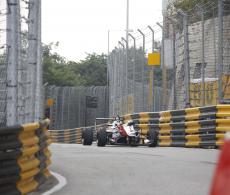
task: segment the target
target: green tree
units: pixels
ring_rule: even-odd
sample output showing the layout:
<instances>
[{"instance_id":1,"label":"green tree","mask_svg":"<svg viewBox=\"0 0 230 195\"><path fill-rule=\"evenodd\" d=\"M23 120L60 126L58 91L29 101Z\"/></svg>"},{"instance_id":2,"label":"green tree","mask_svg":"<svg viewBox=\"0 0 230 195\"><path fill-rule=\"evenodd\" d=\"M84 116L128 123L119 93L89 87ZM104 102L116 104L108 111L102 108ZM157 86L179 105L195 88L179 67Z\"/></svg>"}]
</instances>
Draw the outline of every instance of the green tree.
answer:
<instances>
[{"instance_id":1,"label":"green tree","mask_svg":"<svg viewBox=\"0 0 230 195\"><path fill-rule=\"evenodd\" d=\"M68 64L73 72L77 75L80 75L81 79L82 83L83 81L84 86L105 86L106 84L107 64L106 59L107 61L107 59L106 55L102 54L103 55L98 55L94 53L95 54L88 54L88 55L85 60L80 61L79 63L73 62L69 62Z\"/></svg>"},{"instance_id":2,"label":"green tree","mask_svg":"<svg viewBox=\"0 0 230 195\"><path fill-rule=\"evenodd\" d=\"M202 8L203 10L205 20L215 17L217 17L218 13L218 0L174 0L173 3L169 4L167 11L168 16L172 16L171 15L175 16L178 10L182 10L183 12L188 13L189 17L189 21L190 23L194 23L199 21L201 20L201 16L200 12ZM179 26L181 26L182 22L181 18L180 20L178 20L178 27L180 30ZM223 14L228 15L229 13L230 12L226 10Z\"/></svg>"},{"instance_id":3,"label":"green tree","mask_svg":"<svg viewBox=\"0 0 230 195\"><path fill-rule=\"evenodd\" d=\"M54 46L58 46L58 42L57 44L51 43L51 44L43 46L43 61L44 71L43 75L44 79L44 83L48 82L50 86L51 85L62 86L91 86L106 85L106 57L103 53L102 55L90 54L86 57L86 59L79 62L68 61L63 57L56 53L51 52Z\"/></svg>"},{"instance_id":4,"label":"green tree","mask_svg":"<svg viewBox=\"0 0 230 195\"><path fill-rule=\"evenodd\" d=\"M208 4L212 4L212 6L216 6L218 4L218 0L175 0L173 4L173 5L177 10L180 9L185 12L193 10L197 5L201 5L202 7L202 5L207 6Z\"/></svg>"}]
</instances>

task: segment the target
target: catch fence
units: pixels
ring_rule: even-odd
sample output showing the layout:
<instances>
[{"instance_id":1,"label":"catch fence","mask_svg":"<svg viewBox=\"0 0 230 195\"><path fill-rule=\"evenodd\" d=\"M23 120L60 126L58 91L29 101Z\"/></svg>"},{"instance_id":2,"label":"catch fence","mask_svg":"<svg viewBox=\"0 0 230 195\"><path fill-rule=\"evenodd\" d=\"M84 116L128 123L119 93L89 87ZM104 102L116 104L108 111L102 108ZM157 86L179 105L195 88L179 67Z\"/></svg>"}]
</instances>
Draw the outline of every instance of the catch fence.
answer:
<instances>
[{"instance_id":1,"label":"catch fence","mask_svg":"<svg viewBox=\"0 0 230 195\"><path fill-rule=\"evenodd\" d=\"M175 8L171 7L171 13L164 13L165 23L165 39L170 40L175 43L175 60L176 64L175 81L175 97L174 94L174 90L172 90L170 100L168 106L169 109L201 106L210 105L215 105L219 103L228 102L230 93L229 82L229 76L230 60L229 56L230 52L230 27L230 12L229 1L209 1L205 3L199 3L192 9L188 11L182 11Z\"/></svg>"},{"instance_id":2,"label":"catch fence","mask_svg":"<svg viewBox=\"0 0 230 195\"><path fill-rule=\"evenodd\" d=\"M95 121L95 118L100 117L107 117L108 113L108 106L107 87L102 86L88 87L66 87L46 86L46 99L52 99L54 104L46 109L48 116L51 120L50 129L69 129L78 127L82 127L94 125Z\"/></svg>"},{"instance_id":3,"label":"catch fence","mask_svg":"<svg viewBox=\"0 0 230 195\"><path fill-rule=\"evenodd\" d=\"M163 104L162 98L162 94L163 96L161 69L155 67L154 76L152 75L153 67L147 66L147 53L151 53L153 51L160 51L160 43L161 31L159 28L158 31L152 32L152 28L150 26L143 29L138 29L138 31L128 35L129 39L127 40L122 37L117 46L109 53L108 60L109 95L110 99L109 108L111 117L117 114L122 115L127 113L131 113L145 111L160 111ZM152 85L154 85L154 89L153 91ZM154 39L151 38L154 36Z\"/></svg>"},{"instance_id":4,"label":"catch fence","mask_svg":"<svg viewBox=\"0 0 230 195\"><path fill-rule=\"evenodd\" d=\"M0 127L35 121L37 121L43 117L43 103L42 80L42 59L41 36L41 0L1 0L0 3Z\"/></svg>"},{"instance_id":5,"label":"catch fence","mask_svg":"<svg viewBox=\"0 0 230 195\"><path fill-rule=\"evenodd\" d=\"M129 33L128 40L122 37L117 46L109 54L108 60L110 109L110 116L117 114L124 114L147 111L159 111L171 109L183 109L187 107L191 107L215 105L219 103L229 103L230 97L230 79L229 75L230 67L230 2L227 0L216 0L203 3L199 3L189 10L182 10L173 4L177 1L170 1L168 7L163 14L163 22ZM158 68L147 66L147 54L154 52L161 52L161 66Z\"/></svg>"}]
</instances>

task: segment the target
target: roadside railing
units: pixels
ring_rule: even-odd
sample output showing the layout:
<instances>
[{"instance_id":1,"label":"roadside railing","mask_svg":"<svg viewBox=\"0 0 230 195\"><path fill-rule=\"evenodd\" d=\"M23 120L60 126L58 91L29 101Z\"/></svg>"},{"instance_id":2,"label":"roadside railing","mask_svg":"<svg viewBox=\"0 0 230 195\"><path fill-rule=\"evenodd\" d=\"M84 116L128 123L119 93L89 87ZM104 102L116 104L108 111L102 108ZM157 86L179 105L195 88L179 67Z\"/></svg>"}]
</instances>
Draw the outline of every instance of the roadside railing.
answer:
<instances>
[{"instance_id":1,"label":"roadside railing","mask_svg":"<svg viewBox=\"0 0 230 195\"><path fill-rule=\"evenodd\" d=\"M49 132L51 139L53 143L72 143L81 144L82 142L82 134L83 128L76 128L74 129L58 130L49 130Z\"/></svg>"},{"instance_id":2,"label":"roadside railing","mask_svg":"<svg viewBox=\"0 0 230 195\"><path fill-rule=\"evenodd\" d=\"M52 141L52 143L59 143L76 144L81 144L83 143L82 140L84 132L86 132L86 131L90 133L91 131L92 135L93 141L96 141L96 135L97 129L99 129L103 127L107 126L107 124L99 124L101 125L96 125L87 127L83 127L71 129L59 130L49 130L49 134Z\"/></svg>"},{"instance_id":3,"label":"roadside railing","mask_svg":"<svg viewBox=\"0 0 230 195\"><path fill-rule=\"evenodd\" d=\"M123 119L126 124L129 120L133 120L135 123L135 127L140 129L143 140L146 136L150 130L154 130L158 132L158 146L183 147L220 147L223 143L225 133L230 130L230 104L222 104L224 105L209 106L203 107L189 108L181 110L177 110L157 112L146 112L136 113L128 115L124 115ZM98 129L105 128L106 124L87 127L85 127L67 130L51 130L50 133L53 142L62 143L76 143L81 144L84 132L92 131L94 138L94 142L96 139L96 133Z\"/></svg>"},{"instance_id":4,"label":"roadside railing","mask_svg":"<svg viewBox=\"0 0 230 195\"><path fill-rule=\"evenodd\" d=\"M155 113L147 112L128 115L123 116L125 122L132 119L136 123L136 127L141 129L143 135L149 134L148 133L151 128L159 132L159 146L191 147L220 147L223 143L225 133L230 130L230 105L216 105L218 106L201 107L193 108L189 108L182 110L166 111Z\"/></svg>"}]
</instances>

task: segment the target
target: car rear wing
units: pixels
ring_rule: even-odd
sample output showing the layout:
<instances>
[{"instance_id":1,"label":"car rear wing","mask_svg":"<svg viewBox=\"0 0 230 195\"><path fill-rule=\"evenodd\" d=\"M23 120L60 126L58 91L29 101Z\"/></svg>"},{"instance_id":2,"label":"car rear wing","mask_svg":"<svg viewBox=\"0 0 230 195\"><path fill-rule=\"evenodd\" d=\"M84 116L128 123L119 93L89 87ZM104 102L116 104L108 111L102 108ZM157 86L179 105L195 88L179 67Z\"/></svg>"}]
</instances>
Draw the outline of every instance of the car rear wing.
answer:
<instances>
[{"instance_id":1,"label":"car rear wing","mask_svg":"<svg viewBox=\"0 0 230 195\"><path fill-rule=\"evenodd\" d=\"M101 125L104 126L102 125L106 126L104 125L109 126L113 125L109 122L115 119L113 118L96 118L95 121L95 131L97 131L97 127ZM98 125L98 121L106 121L106 123L101 123L103 124Z\"/></svg>"}]
</instances>

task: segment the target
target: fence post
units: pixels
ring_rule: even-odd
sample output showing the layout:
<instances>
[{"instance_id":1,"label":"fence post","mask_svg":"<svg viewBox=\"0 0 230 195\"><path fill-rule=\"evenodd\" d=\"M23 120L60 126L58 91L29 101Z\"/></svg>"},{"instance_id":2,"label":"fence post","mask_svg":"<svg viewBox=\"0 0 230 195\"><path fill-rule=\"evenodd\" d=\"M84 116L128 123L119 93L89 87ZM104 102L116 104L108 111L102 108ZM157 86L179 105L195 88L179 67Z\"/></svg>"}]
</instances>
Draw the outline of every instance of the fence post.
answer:
<instances>
[{"instance_id":1,"label":"fence post","mask_svg":"<svg viewBox=\"0 0 230 195\"><path fill-rule=\"evenodd\" d=\"M144 102L144 96L145 98L144 93L144 86L145 88L144 81L144 73L145 59L145 35L139 28L138 31L142 36L143 38L143 47L142 45L143 53L143 58L142 73L141 75L142 79L142 110L140 111L145 111L144 108L145 107Z\"/></svg>"},{"instance_id":2,"label":"fence post","mask_svg":"<svg viewBox=\"0 0 230 195\"><path fill-rule=\"evenodd\" d=\"M113 88L112 86L113 92L113 96L112 94L113 100L113 116L117 115L116 114L116 94L117 88L115 87L116 85L116 80L117 76L116 71L116 52L117 51L113 50L112 55L112 66L113 78L112 76L113 80L112 82L113 84Z\"/></svg>"},{"instance_id":3,"label":"fence post","mask_svg":"<svg viewBox=\"0 0 230 195\"><path fill-rule=\"evenodd\" d=\"M202 7L200 10L201 14L201 18L202 34L202 60L201 69L202 67L201 76L201 82L202 80L201 85L202 85L201 89L201 92L202 106L205 106L205 47L204 49L205 45L205 38L204 29L205 31L204 26L204 10Z\"/></svg>"},{"instance_id":4,"label":"fence post","mask_svg":"<svg viewBox=\"0 0 230 195\"><path fill-rule=\"evenodd\" d=\"M201 106L205 106L205 52L204 45L205 47L204 32L204 8L202 6L198 5L197 7L198 7L201 17L201 46L202 50L201 48L202 57L201 70Z\"/></svg>"},{"instance_id":5,"label":"fence post","mask_svg":"<svg viewBox=\"0 0 230 195\"><path fill-rule=\"evenodd\" d=\"M108 45L107 58L107 63L106 72L107 70L106 75L106 80L107 82L106 81L107 91L107 102L108 100L107 105L109 110L108 114L110 117L110 83L109 81L110 77L109 72L110 56L110 30L108 30L108 36L107 34L108 38L107 36L108 41Z\"/></svg>"},{"instance_id":6,"label":"fence post","mask_svg":"<svg viewBox=\"0 0 230 195\"><path fill-rule=\"evenodd\" d=\"M44 108L43 89L43 76L42 71L43 73L42 62L42 55L41 36L41 0L37 0L33 3L35 3L36 20L37 20L35 28L36 28L37 35L37 39L36 56L36 80L35 99L35 116L34 120L37 121L41 120L43 116Z\"/></svg>"},{"instance_id":7,"label":"fence post","mask_svg":"<svg viewBox=\"0 0 230 195\"><path fill-rule=\"evenodd\" d=\"M219 25L218 38L218 98L219 96L218 101L220 103L222 103L223 99L222 82L223 64L223 0L218 0L218 21Z\"/></svg>"},{"instance_id":8,"label":"fence post","mask_svg":"<svg viewBox=\"0 0 230 195\"><path fill-rule=\"evenodd\" d=\"M128 35L133 39L134 50L133 69L132 68L133 74L133 78L132 76L133 84L132 88L133 96L133 110L135 113L135 104L134 106L135 100L135 81L136 67L135 69L136 65L136 39L133 35L129 33Z\"/></svg>"},{"instance_id":9,"label":"fence post","mask_svg":"<svg viewBox=\"0 0 230 195\"><path fill-rule=\"evenodd\" d=\"M185 76L185 107L190 107L190 69L189 52L189 42L188 25L188 17L187 13L184 12L180 10L178 12L183 18L183 22L184 40L184 58Z\"/></svg>"},{"instance_id":10,"label":"fence post","mask_svg":"<svg viewBox=\"0 0 230 195\"><path fill-rule=\"evenodd\" d=\"M19 1L17 0L9 0L7 1L8 5L8 9L9 11L7 15L7 37L8 57L7 78L7 126L14 125L19 121L17 120L18 114L18 93L17 89L18 85L18 73L17 75L18 69L19 56L18 49L18 41L19 37L18 28L20 18L19 15Z\"/></svg>"},{"instance_id":11,"label":"fence post","mask_svg":"<svg viewBox=\"0 0 230 195\"><path fill-rule=\"evenodd\" d=\"M188 27L188 15L186 14L184 14L183 21L184 37L184 42L185 46L184 51L185 49L184 53L185 51L184 55L185 59L185 82L186 90L186 94L185 98L186 106L190 106L190 92L189 94L190 90L190 71L189 54L189 44Z\"/></svg>"},{"instance_id":12,"label":"fence post","mask_svg":"<svg viewBox=\"0 0 230 195\"><path fill-rule=\"evenodd\" d=\"M151 86L152 84L151 96L149 97L152 97L151 102L150 100L151 104L150 111L154 111L155 109L155 104L153 103L155 103L154 99L155 101L154 93L155 89L154 82L155 84L154 79L155 79L154 76L154 65L151 69L150 76L151 79L149 80L152 80ZM154 53L155 48L154 43L155 39L154 41L155 37L154 39L154 31L151 26L148 26L148 27L152 33L152 53Z\"/></svg>"},{"instance_id":13,"label":"fence post","mask_svg":"<svg viewBox=\"0 0 230 195\"><path fill-rule=\"evenodd\" d=\"M126 39L122 37L122 39L125 43L126 48L125 57L125 95L124 93L125 97L125 98L126 107L125 105L126 112L124 113L128 114L128 39Z\"/></svg>"},{"instance_id":14,"label":"fence post","mask_svg":"<svg viewBox=\"0 0 230 195\"><path fill-rule=\"evenodd\" d=\"M119 98L119 84L120 86L119 79L120 79L119 76L120 76L119 73L119 50L116 46L114 50L115 52L115 64L116 68L115 66L116 81L116 85L115 98L115 105L116 115L119 114L119 106L118 104L119 100L118 102Z\"/></svg>"},{"instance_id":15,"label":"fence post","mask_svg":"<svg viewBox=\"0 0 230 195\"><path fill-rule=\"evenodd\" d=\"M34 120L35 116L35 101L36 77L37 56L37 29L37 23L36 10L37 10L35 2L37 0L29 0L29 6L28 25L28 56L27 81L28 85L27 86L27 99L25 107L26 107L26 122L31 122Z\"/></svg>"},{"instance_id":16,"label":"fence post","mask_svg":"<svg viewBox=\"0 0 230 195\"><path fill-rule=\"evenodd\" d=\"M166 80L167 72L165 64L165 32L164 23L162 26L159 22L155 23L162 29L162 38L161 55L161 64L162 74L162 78L163 94L163 98L162 96L163 101L162 101L163 103L161 107L161 110L165 110L166 108L166 104L167 88L167 82ZM163 17L163 21L165 21L164 16Z\"/></svg>"},{"instance_id":17,"label":"fence post","mask_svg":"<svg viewBox=\"0 0 230 195\"><path fill-rule=\"evenodd\" d=\"M173 73L174 77L173 80L173 91L174 95L173 100L173 106L174 110L177 109L177 96L176 81L176 34L175 29L175 25L172 21L173 33Z\"/></svg>"},{"instance_id":18,"label":"fence post","mask_svg":"<svg viewBox=\"0 0 230 195\"><path fill-rule=\"evenodd\" d=\"M122 111L121 111L123 115L125 114L124 107L125 107L124 102L124 94L125 94L123 85L122 84L121 90L122 94L121 95L122 107ZM118 43L122 48L123 55L122 53L121 57L122 55L122 61L121 59L122 65L123 67L124 65L124 55L125 47L123 43L122 44L120 40ZM123 82L124 80L124 74L122 74L122 83L125 83ZM124 73L124 71L121 72Z\"/></svg>"},{"instance_id":19,"label":"fence post","mask_svg":"<svg viewBox=\"0 0 230 195\"><path fill-rule=\"evenodd\" d=\"M18 11L18 17L20 18L18 21L17 19L18 25L17 24L18 44L18 123L23 124L25 121L25 83L26 85L25 77L25 73L26 67L23 61L22 56L22 49L21 30L21 24L20 20L21 18L20 3L17 9Z\"/></svg>"}]
</instances>

